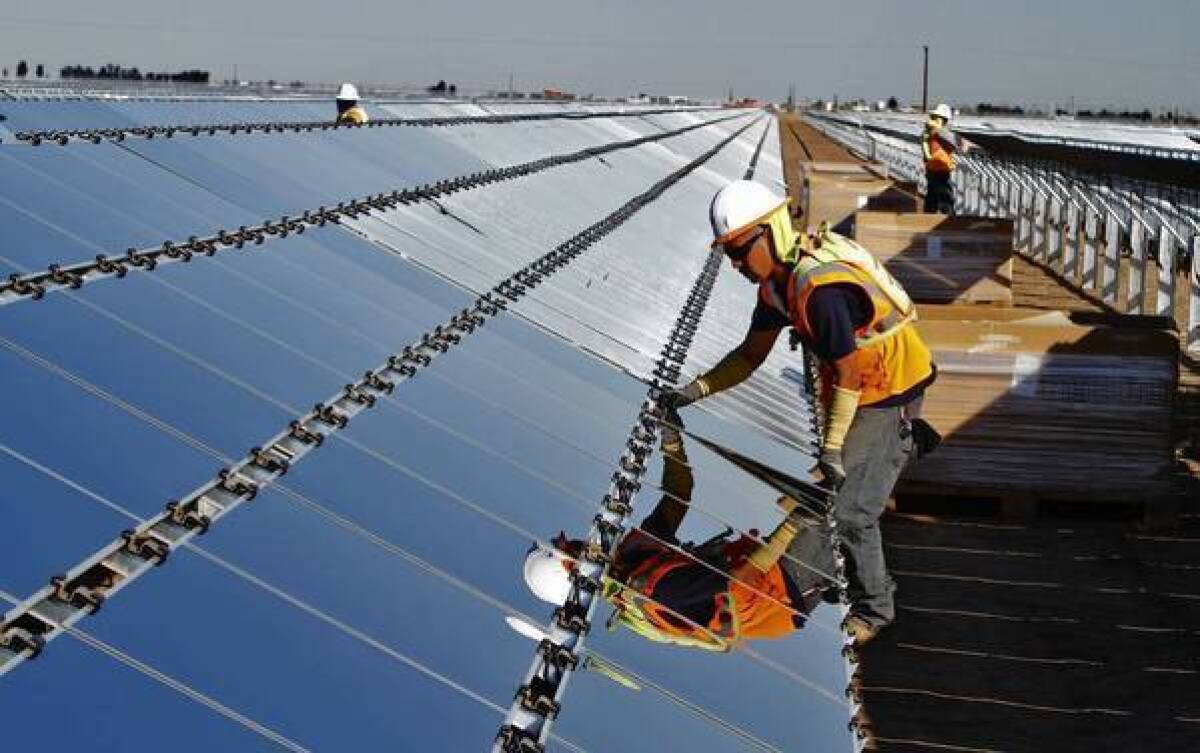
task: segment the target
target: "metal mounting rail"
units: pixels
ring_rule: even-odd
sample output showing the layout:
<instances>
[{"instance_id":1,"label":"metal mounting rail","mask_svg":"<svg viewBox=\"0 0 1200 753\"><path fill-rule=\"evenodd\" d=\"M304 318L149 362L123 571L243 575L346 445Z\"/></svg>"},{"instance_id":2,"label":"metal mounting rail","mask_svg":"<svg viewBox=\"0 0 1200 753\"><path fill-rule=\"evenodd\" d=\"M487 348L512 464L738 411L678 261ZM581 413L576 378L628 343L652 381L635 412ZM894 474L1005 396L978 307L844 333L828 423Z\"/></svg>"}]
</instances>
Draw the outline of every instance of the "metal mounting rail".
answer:
<instances>
[{"instance_id":1,"label":"metal mounting rail","mask_svg":"<svg viewBox=\"0 0 1200 753\"><path fill-rule=\"evenodd\" d=\"M677 383L719 273L723 255L713 249L694 284L657 359L654 376L614 470L610 486L585 537L566 602L554 611L551 621L492 746L493 753L544 753L554 719L560 714L567 682L584 657L584 643L602 598L604 580L627 529L632 528L633 500L641 487L664 415L662 401L668 388ZM831 509L826 518L834 548L843 619L847 613L843 558L838 548L838 539ZM850 703L850 729L856 732L858 749L867 739L858 722L858 702L850 682L845 689ZM843 650L849 679L857 659L843 625ZM743 177L753 179L761 148L770 129L768 124Z\"/></svg>"},{"instance_id":2,"label":"metal mounting rail","mask_svg":"<svg viewBox=\"0 0 1200 753\"><path fill-rule=\"evenodd\" d=\"M299 121L256 123L228 123L59 130L22 131L14 134L16 139L34 146L50 143L65 145L73 141L99 143L104 140L121 141L130 137L151 139L159 136L171 138L177 135L199 135L302 132L348 129L364 129L401 126L420 127L490 124L505 124L529 121L564 120L584 120L604 118L637 117L692 111L710 111L716 108L669 108L638 111L618 110L591 112L574 112L446 116L415 118L386 118L374 119L366 123L339 123L327 121Z\"/></svg>"},{"instance_id":3,"label":"metal mounting rail","mask_svg":"<svg viewBox=\"0 0 1200 753\"><path fill-rule=\"evenodd\" d=\"M743 177L746 180L752 180L755 174L762 149L766 139L771 130L769 124L764 130L756 146Z\"/></svg>"},{"instance_id":4,"label":"metal mounting rail","mask_svg":"<svg viewBox=\"0 0 1200 753\"><path fill-rule=\"evenodd\" d=\"M665 132L583 149L575 152L547 157L517 165L441 180L435 183L368 196L329 207L324 206L305 211L298 217L284 216L277 220L267 220L259 225L220 230L212 235L165 242L159 247L139 250L131 248L121 255L97 255L95 261L72 264L51 264L46 271L21 275L13 273L0 285L0 306L23 300L39 300L52 290L75 289L99 280L124 278L131 271L151 271L164 264L175 262L187 262L233 248L242 249L247 244L260 245L269 239L302 233L308 227L340 222L343 217L356 218L373 210L390 209L532 174L610 153L676 137L691 131L749 115L742 113Z\"/></svg>"},{"instance_id":5,"label":"metal mounting rail","mask_svg":"<svg viewBox=\"0 0 1200 753\"><path fill-rule=\"evenodd\" d=\"M1200 150L1126 142L1105 141L1077 136L1032 133L1008 129L993 129L974 126L960 126L955 129L968 135L975 134L982 136L1006 136L1028 143L1063 145L1082 150L1124 154L1187 162L1200 161Z\"/></svg>"},{"instance_id":6,"label":"metal mounting rail","mask_svg":"<svg viewBox=\"0 0 1200 753\"><path fill-rule=\"evenodd\" d=\"M152 568L164 564L172 551L208 529L284 474L331 435L434 360L583 253L708 160L753 125L757 120L746 124L610 214L504 279L446 322L425 333L421 338L302 416L187 495L166 505L165 511L126 531L102 549L63 573L8 612L0 623L0 677L43 651L49 641L101 607L120 590Z\"/></svg>"}]
</instances>

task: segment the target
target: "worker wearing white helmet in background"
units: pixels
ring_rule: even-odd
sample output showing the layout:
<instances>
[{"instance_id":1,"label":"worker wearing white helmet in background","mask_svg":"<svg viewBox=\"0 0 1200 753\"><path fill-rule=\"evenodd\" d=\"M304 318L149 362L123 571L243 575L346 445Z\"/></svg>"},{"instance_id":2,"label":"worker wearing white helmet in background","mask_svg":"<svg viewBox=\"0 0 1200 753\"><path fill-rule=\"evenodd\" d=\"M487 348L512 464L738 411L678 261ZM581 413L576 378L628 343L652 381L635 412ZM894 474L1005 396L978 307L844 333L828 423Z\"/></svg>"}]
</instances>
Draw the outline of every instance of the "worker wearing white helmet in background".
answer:
<instances>
[{"instance_id":1,"label":"worker wearing white helmet in background","mask_svg":"<svg viewBox=\"0 0 1200 753\"><path fill-rule=\"evenodd\" d=\"M957 153L968 153L970 145L954 133L949 126L953 113L949 106L943 103L930 112L923 131L921 140L927 185L923 210L927 213L954 214L954 195L952 177L957 165Z\"/></svg>"},{"instance_id":2,"label":"worker wearing white helmet in background","mask_svg":"<svg viewBox=\"0 0 1200 753\"><path fill-rule=\"evenodd\" d=\"M368 122L367 112L359 104L359 94L356 87L350 83L343 83L339 89L336 98L336 104L338 113L336 123L341 124L364 124Z\"/></svg>"},{"instance_id":3,"label":"worker wearing white helmet in background","mask_svg":"<svg viewBox=\"0 0 1200 753\"><path fill-rule=\"evenodd\" d=\"M918 444L931 450L936 431L916 418L922 395L937 375L929 351L912 324L917 312L905 291L866 249L824 227L812 236L800 237L792 227L786 200L754 181L736 180L713 197L709 213L715 241L737 271L760 290L746 338L710 370L668 395L668 402L678 408L743 382L766 360L782 329L788 327L820 365L824 422L818 467L828 485L839 490L833 506L846 551L852 608L846 625L860 642L868 640L895 618L894 584L887 572L878 522L900 472Z\"/></svg>"}]
</instances>

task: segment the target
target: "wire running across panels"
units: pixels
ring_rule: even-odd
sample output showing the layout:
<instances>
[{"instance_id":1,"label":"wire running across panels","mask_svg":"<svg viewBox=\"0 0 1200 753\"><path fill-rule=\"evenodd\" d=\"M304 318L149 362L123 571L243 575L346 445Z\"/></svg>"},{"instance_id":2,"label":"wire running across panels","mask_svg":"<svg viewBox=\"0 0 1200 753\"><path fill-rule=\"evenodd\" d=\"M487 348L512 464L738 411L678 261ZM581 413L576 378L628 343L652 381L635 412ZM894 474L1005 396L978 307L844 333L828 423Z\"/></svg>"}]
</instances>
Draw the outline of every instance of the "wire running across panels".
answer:
<instances>
[{"instance_id":1,"label":"wire running across panels","mask_svg":"<svg viewBox=\"0 0 1200 753\"><path fill-rule=\"evenodd\" d=\"M739 177L766 127L764 121L721 146L744 122L696 129L685 142L649 144L477 191L478 202L386 209L360 221L396 232L384 248L340 226L316 227L252 250L172 265L0 308L0 371L12 410L0 433L0 471L10 488L0 540L0 590L18 600L207 479L385 359L457 316L483 291L712 148L712 157L544 278L483 325L349 423L249 502L213 525L25 665L0 677L12 723L0 733L6 746L55 745L84 732L95 750L124 750L130 729L172 736L179 749L373 749L397 746L468 750L488 747L533 648L503 618L540 622L544 610L520 581L520 562L532 539L547 540L561 529L581 533L609 481L612 459L645 392L647 368L704 257L707 200L721 181ZM658 750L691 744L707 750L849 749L836 607L818 606L805 626L787 639L720 656L651 644L627 631L593 636L589 670L576 679L551 750ZM174 236L200 224L243 224L315 196L324 184L305 146L369 155L377 131L354 131L318 141L276 140L270 151L197 152L199 142L151 142L154 153L101 144L36 172L47 179L42 193L4 193L25 234L2 239L8 273ZM724 529L767 531L778 522L777 491L697 440L686 440L695 502L680 537L697 540ZM803 477L809 461L729 406L687 418L695 434ZM453 158L488 164L514 147L491 148L479 139L388 151L387 176ZM599 120L538 131L549 153L624 136L624 126ZM708 319L696 336L708 360L735 339L742 324ZM797 388L770 370L755 387L759 410ZM337 190L375 181L385 176L363 160L347 162ZM663 495L661 459L650 464L639 510L647 510ZM723 284L713 294L729 311L752 307L751 292ZM632 326L605 313L605 304L644 312ZM638 285L599 285L606 266ZM787 416L803 423L808 408L795 398ZM720 697L730 683L750 689L746 698ZM57 724L64 703L72 707L73 729ZM430 261L439 249L456 265L439 268ZM61 202L88 210L47 216ZM146 212L144 194L163 197ZM611 669L637 687L614 683Z\"/></svg>"}]
</instances>

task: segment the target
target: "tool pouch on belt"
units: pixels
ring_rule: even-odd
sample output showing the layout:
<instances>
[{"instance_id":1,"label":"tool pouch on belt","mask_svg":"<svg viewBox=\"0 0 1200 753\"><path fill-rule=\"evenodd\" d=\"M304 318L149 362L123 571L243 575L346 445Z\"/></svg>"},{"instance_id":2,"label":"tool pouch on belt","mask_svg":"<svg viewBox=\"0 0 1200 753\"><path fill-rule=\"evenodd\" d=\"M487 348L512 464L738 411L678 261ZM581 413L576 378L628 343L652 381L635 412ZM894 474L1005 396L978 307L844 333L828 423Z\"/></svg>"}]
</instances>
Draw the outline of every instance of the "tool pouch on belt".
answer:
<instances>
[{"instance_id":1,"label":"tool pouch on belt","mask_svg":"<svg viewBox=\"0 0 1200 753\"><path fill-rule=\"evenodd\" d=\"M912 435L917 459L920 459L932 453L942 443L942 436L928 422L921 418L915 418L910 421Z\"/></svg>"}]
</instances>

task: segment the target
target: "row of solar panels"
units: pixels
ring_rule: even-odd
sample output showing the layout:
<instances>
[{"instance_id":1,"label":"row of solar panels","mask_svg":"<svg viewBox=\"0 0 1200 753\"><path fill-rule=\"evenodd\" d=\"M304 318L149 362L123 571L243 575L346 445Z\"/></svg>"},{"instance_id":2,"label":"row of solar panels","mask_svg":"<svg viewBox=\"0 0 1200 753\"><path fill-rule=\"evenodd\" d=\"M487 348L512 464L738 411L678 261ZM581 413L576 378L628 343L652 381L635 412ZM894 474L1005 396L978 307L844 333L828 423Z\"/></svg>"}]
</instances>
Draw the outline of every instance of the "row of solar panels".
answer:
<instances>
[{"instance_id":1,"label":"row of solar panels","mask_svg":"<svg viewBox=\"0 0 1200 753\"><path fill-rule=\"evenodd\" d=\"M761 139L760 178L781 175L774 122L762 118L663 195L357 417L244 506L139 580L37 658L0 677L7 718L0 735L6 745L124 750L141 743L181 750L284 748L323 750L395 748L479 749L489 744L534 648L505 624L506 614L543 624L549 612L524 589L519 565L531 540L585 531L604 492L662 343L705 256L707 203L717 186L742 174ZM204 482L293 420L472 305L479 294L751 122L749 115L655 142L419 203L146 271L140 269L0 307L0 355L8 415L0 431L5 526L0 527L0 588L11 605ZM354 198L726 117L725 112L637 118L152 140L58 148L0 147L0 265L15 274L243 226ZM571 683L550 749L832 750L850 746L837 609L819 608L803 631L723 656L667 647L595 626L588 646L635 681L636 690L589 671ZM811 411L783 371L799 365L781 352L746 389L685 415L690 430L795 474L811 465ZM703 540L726 527L768 532L780 519L773 489L702 445L688 443L695 493L681 539ZM729 274L721 275L684 371L705 369L741 337L753 293ZM638 497L639 520L662 494L651 482ZM657 483L663 468L655 455L646 479Z\"/></svg>"},{"instance_id":2,"label":"row of solar panels","mask_svg":"<svg viewBox=\"0 0 1200 753\"><path fill-rule=\"evenodd\" d=\"M1082 120L972 115L962 115L954 119L954 127L969 137L973 133L984 135L1008 136L1035 142L1057 142L1086 148L1107 147L1115 151L1159 150L1164 157L1170 156L1181 159L1195 159L1200 151L1200 144L1196 143L1197 131L1177 127L1126 124ZM878 113L855 113L847 118L864 123L867 127L876 126L898 130L919 137L926 117L920 114Z\"/></svg>"},{"instance_id":3,"label":"row of solar panels","mask_svg":"<svg viewBox=\"0 0 1200 753\"><path fill-rule=\"evenodd\" d=\"M97 98L64 100L0 100L0 140L9 141L18 133L37 131L71 131L89 129L116 129L155 126L196 126L226 123L248 124L333 121L337 115L333 101L306 99L200 99L154 100ZM552 105L515 104L502 102L407 102L365 101L360 104L372 119L454 117L565 115L617 112L657 111L663 108L609 103L587 103Z\"/></svg>"}]
</instances>

